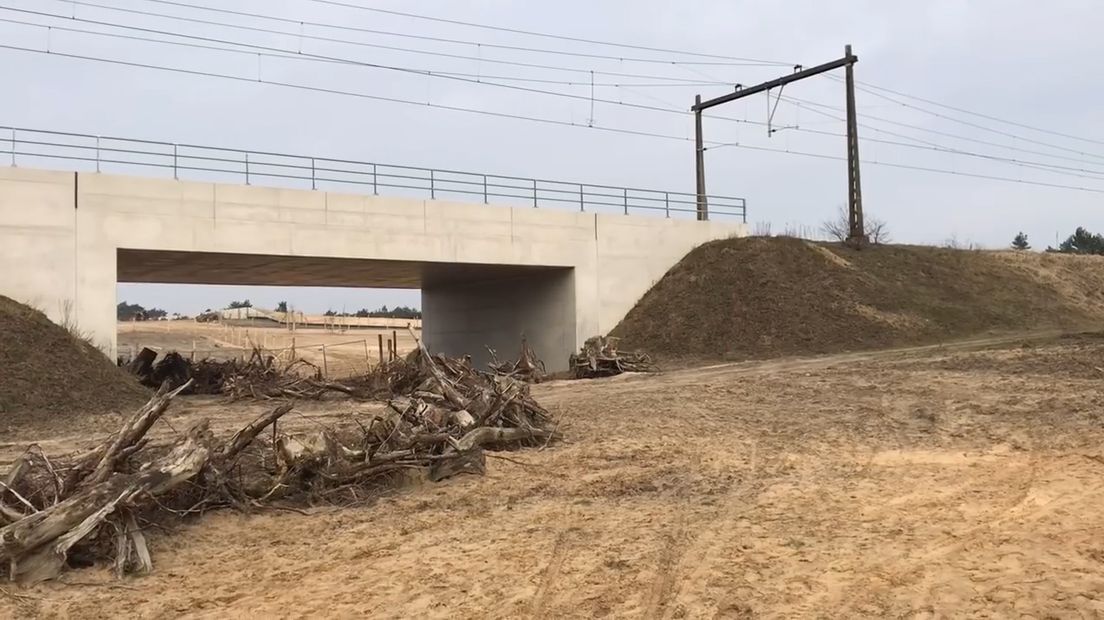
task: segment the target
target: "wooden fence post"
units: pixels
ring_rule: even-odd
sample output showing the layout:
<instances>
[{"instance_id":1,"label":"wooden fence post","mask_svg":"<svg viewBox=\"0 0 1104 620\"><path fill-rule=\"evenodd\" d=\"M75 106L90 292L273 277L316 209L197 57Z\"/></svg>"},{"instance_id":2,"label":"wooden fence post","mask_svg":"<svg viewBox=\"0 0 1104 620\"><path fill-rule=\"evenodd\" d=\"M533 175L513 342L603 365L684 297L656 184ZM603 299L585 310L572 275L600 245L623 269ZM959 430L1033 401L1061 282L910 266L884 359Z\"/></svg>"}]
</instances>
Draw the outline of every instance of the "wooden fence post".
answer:
<instances>
[{"instance_id":1,"label":"wooden fence post","mask_svg":"<svg viewBox=\"0 0 1104 620\"><path fill-rule=\"evenodd\" d=\"M325 379L329 379L328 372L328 364L326 346L325 344L322 345L323 367L323 376Z\"/></svg>"},{"instance_id":2,"label":"wooden fence post","mask_svg":"<svg viewBox=\"0 0 1104 620\"><path fill-rule=\"evenodd\" d=\"M384 363L383 337L383 333L378 334L379 360L380 364Z\"/></svg>"},{"instance_id":3,"label":"wooden fence post","mask_svg":"<svg viewBox=\"0 0 1104 620\"><path fill-rule=\"evenodd\" d=\"M369 373L371 370L371 365L370 358L369 349L366 338L362 340L362 342L364 347L364 351L366 363L366 368Z\"/></svg>"}]
</instances>

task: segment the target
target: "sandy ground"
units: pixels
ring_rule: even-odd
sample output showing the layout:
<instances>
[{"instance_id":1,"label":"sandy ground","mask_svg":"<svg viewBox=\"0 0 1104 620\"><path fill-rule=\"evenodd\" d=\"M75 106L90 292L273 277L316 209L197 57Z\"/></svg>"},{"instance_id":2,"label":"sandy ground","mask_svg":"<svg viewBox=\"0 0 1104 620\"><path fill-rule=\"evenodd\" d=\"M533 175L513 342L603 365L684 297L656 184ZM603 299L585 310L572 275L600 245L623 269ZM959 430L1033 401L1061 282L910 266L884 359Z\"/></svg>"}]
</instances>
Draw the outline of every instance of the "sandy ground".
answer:
<instances>
[{"instance_id":1,"label":"sandy ground","mask_svg":"<svg viewBox=\"0 0 1104 620\"><path fill-rule=\"evenodd\" d=\"M415 348L413 337L404 329L349 328L344 331L318 328L300 328L294 331L260 321L253 324L227 325L215 323L197 323L193 321L149 321L145 322L119 322L117 328L119 353L126 357L146 346L162 352L176 350L188 356L194 349L196 358L226 359L249 355L254 345L270 351L287 353L294 344L295 354L321 367L325 366L330 376L336 378L364 372L368 363L378 364L380 353L379 337L383 337L383 351L386 356L388 340L396 336L398 353L403 356ZM326 356L323 360L322 345L326 345Z\"/></svg>"},{"instance_id":2,"label":"sandy ground","mask_svg":"<svg viewBox=\"0 0 1104 620\"><path fill-rule=\"evenodd\" d=\"M151 532L155 574L117 583L98 568L69 572L67 582L0 592L0 614L66 617L394 617L464 618L563 617L708 618L795 617L1097 617L1104 609L1104 335L1049 340L947 347L741 364L593 382L557 382L536 387L535 394L561 418L566 442L490 460L486 477L462 477L394 492L366 506L249 515L214 513L171 534ZM231 415L223 403L194 399L169 416L173 425L203 414ZM356 405L330 402L307 411L308 416L342 415Z\"/></svg>"}]
</instances>

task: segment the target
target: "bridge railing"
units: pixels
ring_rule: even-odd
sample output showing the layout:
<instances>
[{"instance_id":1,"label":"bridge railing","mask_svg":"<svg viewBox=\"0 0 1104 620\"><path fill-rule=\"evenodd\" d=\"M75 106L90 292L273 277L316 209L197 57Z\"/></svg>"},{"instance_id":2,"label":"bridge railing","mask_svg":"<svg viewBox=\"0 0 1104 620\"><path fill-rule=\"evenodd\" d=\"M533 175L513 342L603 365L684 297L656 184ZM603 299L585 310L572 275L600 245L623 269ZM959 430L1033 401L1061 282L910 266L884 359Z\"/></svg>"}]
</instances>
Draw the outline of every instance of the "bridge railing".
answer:
<instances>
[{"instance_id":1,"label":"bridge railing","mask_svg":"<svg viewBox=\"0 0 1104 620\"><path fill-rule=\"evenodd\" d=\"M176 179L291 185L298 188L321 189L355 186L371 189L372 194L407 195L437 199L462 198L471 201L519 206L568 208L586 212L650 213L669 217L691 217L698 211L696 194L480 173L278 153L0 126L0 164L6 158L10 165L38 165L60 160L76 163L76 167L101 172L131 172L139 170L160 170ZM709 195L707 199L710 218L746 221L746 202L743 198Z\"/></svg>"}]
</instances>

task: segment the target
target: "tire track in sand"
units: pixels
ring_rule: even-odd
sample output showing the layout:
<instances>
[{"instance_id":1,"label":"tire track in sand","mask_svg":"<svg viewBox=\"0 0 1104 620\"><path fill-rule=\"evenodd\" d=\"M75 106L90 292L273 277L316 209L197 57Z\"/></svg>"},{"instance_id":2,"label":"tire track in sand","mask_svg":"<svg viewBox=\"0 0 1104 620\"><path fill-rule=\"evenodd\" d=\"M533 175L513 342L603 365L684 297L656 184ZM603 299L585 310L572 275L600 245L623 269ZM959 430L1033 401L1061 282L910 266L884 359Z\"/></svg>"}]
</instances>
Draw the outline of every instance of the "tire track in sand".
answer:
<instances>
[{"instance_id":1,"label":"tire track in sand","mask_svg":"<svg viewBox=\"0 0 1104 620\"><path fill-rule=\"evenodd\" d=\"M536 618L545 617L545 611L551 598L550 593L559 580L561 569L566 555L567 541L566 543L567 531L559 533L554 544L549 562L545 569L536 593L534 594L531 615Z\"/></svg>"},{"instance_id":2,"label":"tire track in sand","mask_svg":"<svg viewBox=\"0 0 1104 620\"><path fill-rule=\"evenodd\" d=\"M746 496L756 483L755 475L758 468L758 442L752 442L745 481L726 492L724 500L710 518L710 522L696 528L694 532L690 532L690 524L684 521L678 529L683 535L669 535L659 558L656 578L649 592L648 602L643 618L661 618L667 616L669 604L681 594L682 588L675 587L680 581L680 576L689 569L689 577L681 580L681 584L700 582L713 563L707 559L707 550L716 547L716 543L723 533L731 529L736 517L750 510Z\"/></svg>"}]
</instances>

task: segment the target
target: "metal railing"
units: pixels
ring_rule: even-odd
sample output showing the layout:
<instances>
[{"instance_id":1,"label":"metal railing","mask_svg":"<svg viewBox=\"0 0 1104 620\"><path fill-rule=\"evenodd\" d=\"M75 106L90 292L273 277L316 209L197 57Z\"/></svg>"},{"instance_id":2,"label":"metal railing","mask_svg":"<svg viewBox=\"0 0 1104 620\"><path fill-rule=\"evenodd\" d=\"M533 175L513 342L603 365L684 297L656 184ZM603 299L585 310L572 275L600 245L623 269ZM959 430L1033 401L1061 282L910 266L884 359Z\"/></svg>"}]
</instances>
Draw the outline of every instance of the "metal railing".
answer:
<instances>
[{"instance_id":1,"label":"metal railing","mask_svg":"<svg viewBox=\"0 0 1104 620\"><path fill-rule=\"evenodd\" d=\"M0 126L0 164L7 158L10 165L35 165L53 160L76 162L97 172L129 172L141 169L170 171L174 179L186 178L214 181L275 184L314 189L355 186L370 187L375 196L385 189L389 194L406 193L437 200L455 196L517 206L571 208L584 212L661 213L666 217L687 217L697 213L696 194L549 180L287 154ZM746 201L742 198L708 195L709 216L746 221Z\"/></svg>"}]
</instances>

